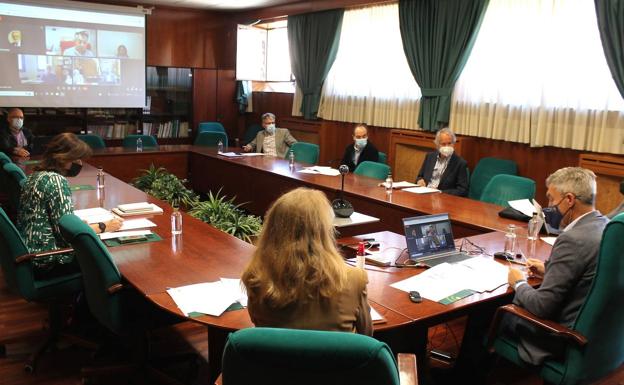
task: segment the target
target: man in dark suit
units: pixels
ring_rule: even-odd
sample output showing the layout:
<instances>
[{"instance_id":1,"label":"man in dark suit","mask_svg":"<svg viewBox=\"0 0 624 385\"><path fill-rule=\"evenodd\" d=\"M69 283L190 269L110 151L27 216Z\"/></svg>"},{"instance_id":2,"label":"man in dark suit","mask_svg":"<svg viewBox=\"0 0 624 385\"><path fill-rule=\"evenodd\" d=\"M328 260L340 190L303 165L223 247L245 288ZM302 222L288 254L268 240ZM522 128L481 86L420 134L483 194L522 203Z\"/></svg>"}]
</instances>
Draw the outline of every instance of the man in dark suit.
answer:
<instances>
[{"instance_id":1,"label":"man in dark suit","mask_svg":"<svg viewBox=\"0 0 624 385\"><path fill-rule=\"evenodd\" d=\"M23 126L24 119L24 115L22 110L18 108L10 108L7 112L7 125L0 130L0 151L9 156L29 157L32 150L33 137L30 131Z\"/></svg>"},{"instance_id":2,"label":"man in dark suit","mask_svg":"<svg viewBox=\"0 0 624 385\"><path fill-rule=\"evenodd\" d=\"M549 259L546 263L536 259L530 259L526 262L532 274L543 275L542 285L536 289L527 284L523 272L510 267L508 278L509 285L515 290L514 304L522 307L539 317L557 322L567 327L571 327L589 291L595 274L602 234L605 227L609 220L595 209L596 177L592 171L577 167L568 167L559 170L549 176L546 182L549 206L555 208L560 213L561 220L559 228L563 230L554 244ZM518 349L519 356L526 362L535 365L541 364L546 358L563 355L564 345L560 341L515 317L507 317L504 327L508 331L516 334L521 340Z\"/></svg>"},{"instance_id":3,"label":"man in dark suit","mask_svg":"<svg viewBox=\"0 0 624 385\"><path fill-rule=\"evenodd\" d=\"M467 162L458 155L454 153L454 145L456 141L456 135L448 128L443 128L436 133L435 142L438 151L432 152L427 154L415 182L418 186L425 187L435 188L445 193L460 196L466 196L468 192L468 183Z\"/></svg>"},{"instance_id":4,"label":"man in dark suit","mask_svg":"<svg viewBox=\"0 0 624 385\"><path fill-rule=\"evenodd\" d=\"M354 144L349 144L345 149L341 164L347 165L352 173L359 164L365 161L379 162L379 152L375 146L368 140L367 126L364 124L357 124L354 129L353 136Z\"/></svg>"}]
</instances>

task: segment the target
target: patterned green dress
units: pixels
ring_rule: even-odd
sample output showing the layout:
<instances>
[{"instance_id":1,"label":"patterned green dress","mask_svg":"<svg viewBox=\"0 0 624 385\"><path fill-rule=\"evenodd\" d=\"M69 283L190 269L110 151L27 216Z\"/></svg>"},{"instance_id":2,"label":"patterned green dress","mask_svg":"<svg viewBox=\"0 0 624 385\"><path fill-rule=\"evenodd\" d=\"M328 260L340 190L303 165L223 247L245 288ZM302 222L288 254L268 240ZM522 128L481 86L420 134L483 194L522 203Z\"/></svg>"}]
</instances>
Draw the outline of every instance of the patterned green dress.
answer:
<instances>
[{"instance_id":1,"label":"patterned green dress","mask_svg":"<svg viewBox=\"0 0 624 385\"><path fill-rule=\"evenodd\" d=\"M29 175L23 186L20 201L20 209L18 215L17 226L30 252L35 253L69 247L62 237L59 226L59 220L63 215L73 213L73 206L70 187L66 178L58 173L49 171L39 171ZM33 262L36 267L48 266L56 263L65 264L73 261L73 254L36 258Z\"/></svg>"}]
</instances>

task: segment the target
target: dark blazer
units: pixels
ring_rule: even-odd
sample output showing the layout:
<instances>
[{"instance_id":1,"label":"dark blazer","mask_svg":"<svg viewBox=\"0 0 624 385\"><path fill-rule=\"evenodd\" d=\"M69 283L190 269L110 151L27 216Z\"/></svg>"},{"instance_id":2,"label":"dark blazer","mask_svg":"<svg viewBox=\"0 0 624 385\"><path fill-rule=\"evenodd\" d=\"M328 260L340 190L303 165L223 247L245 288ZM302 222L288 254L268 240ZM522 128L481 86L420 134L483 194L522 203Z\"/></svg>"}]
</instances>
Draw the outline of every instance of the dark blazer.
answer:
<instances>
[{"instance_id":1,"label":"dark blazer","mask_svg":"<svg viewBox=\"0 0 624 385\"><path fill-rule=\"evenodd\" d=\"M17 148L17 142L15 138L8 127L0 130L0 151L5 153L10 157L14 155L13 151L16 146ZM25 126L22 130L27 141L26 150L32 153L33 145L33 137L32 133Z\"/></svg>"},{"instance_id":2,"label":"dark blazer","mask_svg":"<svg viewBox=\"0 0 624 385\"><path fill-rule=\"evenodd\" d=\"M468 192L468 181L467 162L457 154L453 153L438 185L438 189L445 193L460 196L466 196ZM427 154L416 179L417 181L423 178L428 185L431 180L438 155L438 150Z\"/></svg>"},{"instance_id":3,"label":"dark blazer","mask_svg":"<svg viewBox=\"0 0 624 385\"><path fill-rule=\"evenodd\" d=\"M573 228L559 235L553 247L550 257L545 266L545 274L540 287L536 289L527 284L523 284L517 288L513 302L539 317L560 323L568 327L572 326L589 291L595 274L600 245L603 231L609 220L598 211L593 211L578 221ZM518 350L519 355L524 361L537 365L541 364L544 359L551 356L553 352L548 350L555 348L556 344L540 331L515 319L514 326L521 338Z\"/></svg>"},{"instance_id":4,"label":"dark blazer","mask_svg":"<svg viewBox=\"0 0 624 385\"><path fill-rule=\"evenodd\" d=\"M353 159L355 151L353 143L349 144L345 149L341 165L344 164L348 166L350 171L352 172L356 169L358 165L364 161L368 161L379 162L379 152L377 148L376 148L369 140L359 156L357 164L353 163Z\"/></svg>"}]
</instances>

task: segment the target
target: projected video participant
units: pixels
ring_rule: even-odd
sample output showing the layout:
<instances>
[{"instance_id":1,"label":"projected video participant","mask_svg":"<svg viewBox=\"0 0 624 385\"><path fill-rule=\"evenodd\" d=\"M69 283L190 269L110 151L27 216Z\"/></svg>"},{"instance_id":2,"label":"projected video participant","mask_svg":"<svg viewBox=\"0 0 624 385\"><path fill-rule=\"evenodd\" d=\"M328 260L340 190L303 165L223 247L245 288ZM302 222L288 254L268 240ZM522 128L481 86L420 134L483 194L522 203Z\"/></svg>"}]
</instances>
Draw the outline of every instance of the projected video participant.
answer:
<instances>
[{"instance_id":1,"label":"projected video participant","mask_svg":"<svg viewBox=\"0 0 624 385\"><path fill-rule=\"evenodd\" d=\"M80 31L75 33L74 40L75 45L72 47L64 50L63 55L66 56L76 56L91 57L95 57L94 52L89 49L89 33L86 31Z\"/></svg>"},{"instance_id":2,"label":"projected video participant","mask_svg":"<svg viewBox=\"0 0 624 385\"><path fill-rule=\"evenodd\" d=\"M21 47L22 43L22 35L20 30L13 30L9 32L8 39L9 44L14 47Z\"/></svg>"},{"instance_id":3,"label":"projected video participant","mask_svg":"<svg viewBox=\"0 0 624 385\"><path fill-rule=\"evenodd\" d=\"M143 59L144 55L144 38L141 34L137 33L106 30L97 29L97 48L98 57L118 58L127 59Z\"/></svg>"}]
</instances>

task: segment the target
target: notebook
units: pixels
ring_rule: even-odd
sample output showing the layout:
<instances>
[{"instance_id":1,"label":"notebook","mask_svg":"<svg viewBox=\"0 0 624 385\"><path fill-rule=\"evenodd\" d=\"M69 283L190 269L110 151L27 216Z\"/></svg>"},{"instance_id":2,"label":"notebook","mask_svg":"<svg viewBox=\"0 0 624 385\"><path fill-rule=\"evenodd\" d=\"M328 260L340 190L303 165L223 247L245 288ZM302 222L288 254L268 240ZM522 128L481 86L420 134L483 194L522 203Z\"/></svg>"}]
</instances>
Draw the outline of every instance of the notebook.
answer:
<instances>
[{"instance_id":1,"label":"notebook","mask_svg":"<svg viewBox=\"0 0 624 385\"><path fill-rule=\"evenodd\" d=\"M456 252L450 219L448 213L404 218L403 222L409 258L413 260L417 263L422 263L431 267L445 262L449 263L458 262L472 257L465 253Z\"/></svg>"}]
</instances>

